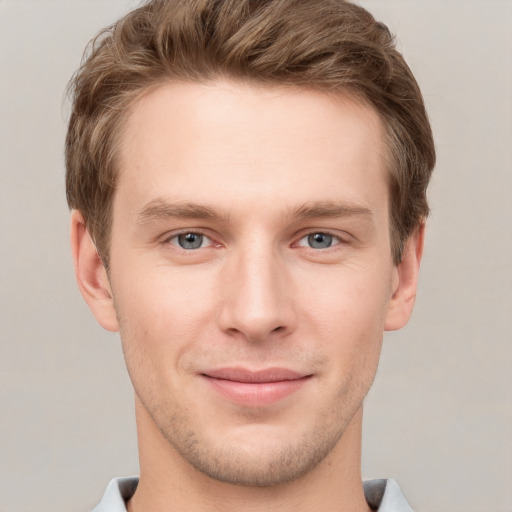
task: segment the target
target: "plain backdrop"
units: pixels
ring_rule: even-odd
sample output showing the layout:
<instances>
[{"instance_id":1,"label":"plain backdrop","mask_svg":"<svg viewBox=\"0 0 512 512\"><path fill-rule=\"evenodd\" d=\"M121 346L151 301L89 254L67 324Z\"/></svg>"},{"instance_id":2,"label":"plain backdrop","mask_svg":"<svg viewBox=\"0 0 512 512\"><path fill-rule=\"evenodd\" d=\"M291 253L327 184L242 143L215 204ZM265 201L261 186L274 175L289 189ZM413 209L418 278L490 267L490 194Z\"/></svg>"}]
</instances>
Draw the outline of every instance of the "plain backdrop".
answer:
<instances>
[{"instance_id":1,"label":"plain backdrop","mask_svg":"<svg viewBox=\"0 0 512 512\"><path fill-rule=\"evenodd\" d=\"M512 73L512 3L508 0L366 0L361 2L398 34L398 42L422 87L436 138L438 160L429 195L432 208L416 309L408 328L386 336L380 369L365 408L363 477L396 477L416 512L511 512L510 493L512 486ZM124 369L119 340L96 325L75 285L68 244L68 213L64 195L63 144L69 107L64 98L65 85L78 65L86 42L103 26L137 4L132 0L0 0L0 209L1 219L0 470L0 512L54 512L87 511L98 502L110 477L137 474L138 468L131 386Z\"/></svg>"}]
</instances>

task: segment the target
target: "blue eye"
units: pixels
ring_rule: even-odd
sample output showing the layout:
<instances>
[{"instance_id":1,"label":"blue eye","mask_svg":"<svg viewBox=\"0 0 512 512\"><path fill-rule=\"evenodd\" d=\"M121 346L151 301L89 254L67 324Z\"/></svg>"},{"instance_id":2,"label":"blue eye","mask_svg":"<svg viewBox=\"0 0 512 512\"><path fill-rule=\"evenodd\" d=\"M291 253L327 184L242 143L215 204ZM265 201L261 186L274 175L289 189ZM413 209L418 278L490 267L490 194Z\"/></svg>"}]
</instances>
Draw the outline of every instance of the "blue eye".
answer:
<instances>
[{"instance_id":1,"label":"blue eye","mask_svg":"<svg viewBox=\"0 0 512 512\"><path fill-rule=\"evenodd\" d=\"M329 248L340 243L339 237L323 232L314 232L305 236L299 240L298 245L302 247L307 247L320 250Z\"/></svg>"},{"instance_id":2,"label":"blue eye","mask_svg":"<svg viewBox=\"0 0 512 512\"><path fill-rule=\"evenodd\" d=\"M333 243L333 236L326 233L320 233L314 233L307 236L308 245L312 248L317 249L325 249L331 247Z\"/></svg>"},{"instance_id":3,"label":"blue eye","mask_svg":"<svg viewBox=\"0 0 512 512\"><path fill-rule=\"evenodd\" d=\"M184 233L173 237L172 242L176 241L177 245L186 250L192 250L201 248L205 242L206 237L199 233L189 232L191 233Z\"/></svg>"}]
</instances>

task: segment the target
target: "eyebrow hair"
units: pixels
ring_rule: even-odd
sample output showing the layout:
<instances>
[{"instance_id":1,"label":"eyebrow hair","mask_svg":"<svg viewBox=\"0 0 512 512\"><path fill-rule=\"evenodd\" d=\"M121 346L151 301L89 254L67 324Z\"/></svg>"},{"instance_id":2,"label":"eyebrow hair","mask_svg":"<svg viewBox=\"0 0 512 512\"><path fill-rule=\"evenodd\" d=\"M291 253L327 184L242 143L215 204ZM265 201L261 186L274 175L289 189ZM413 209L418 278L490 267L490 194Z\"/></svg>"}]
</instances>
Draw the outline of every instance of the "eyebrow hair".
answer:
<instances>
[{"instance_id":1,"label":"eyebrow hair","mask_svg":"<svg viewBox=\"0 0 512 512\"><path fill-rule=\"evenodd\" d=\"M173 203L161 198L158 198L151 201L138 211L136 215L137 219L137 224L142 225L159 220L172 219L203 219L218 222L229 222L229 214L204 205L186 202ZM329 217L334 218L356 216L372 217L372 213L370 209L364 206L354 203L340 203L332 201L316 201L303 204L296 208L289 210L284 216L294 221L306 220L316 218L325 218Z\"/></svg>"},{"instance_id":2,"label":"eyebrow hair","mask_svg":"<svg viewBox=\"0 0 512 512\"><path fill-rule=\"evenodd\" d=\"M360 216L372 217L372 211L367 207L354 203L341 203L330 201L324 201L320 202L305 203L294 210L290 211L290 218L298 220L305 220L315 218Z\"/></svg>"},{"instance_id":3,"label":"eyebrow hair","mask_svg":"<svg viewBox=\"0 0 512 512\"><path fill-rule=\"evenodd\" d=\"M138 224L144 224L158 220L171 219L206 219L216 221L227 221L229 215L221 213L214 209L206 206L193 203L171 203L163 199L159 198L151 201L138 211L136 215Z\"/></svg>"}]
</instances>

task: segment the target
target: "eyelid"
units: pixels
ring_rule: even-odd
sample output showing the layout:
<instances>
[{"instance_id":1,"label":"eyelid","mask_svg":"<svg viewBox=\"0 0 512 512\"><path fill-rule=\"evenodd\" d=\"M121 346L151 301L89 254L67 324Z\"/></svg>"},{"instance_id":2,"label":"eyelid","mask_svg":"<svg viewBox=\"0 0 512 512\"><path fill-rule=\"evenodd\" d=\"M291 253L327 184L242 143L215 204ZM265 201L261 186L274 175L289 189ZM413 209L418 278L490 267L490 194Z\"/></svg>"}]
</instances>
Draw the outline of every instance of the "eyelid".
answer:
<instances>
[{"instance_id":1,"label":"eyelid","mask_svg":"<svg viewBox=\"0 0 512 512\"><path fill-rule=\"evenodd\" d=\"M162 243L171 245L177 249L186 252L193 252L199 249L203 249L215 246L220 246L221 244L215 241L213 237L206 234L205 230L198 228L194 228L190 229L182 229L174 231L165 235L162 240ZM196 234L201 236L208 241L208 244L197 249L185 249L179 246L177 242L178 237L187 234ZM177 243L173 243L174 240Z\"/></svg>"},{"instance_id":2,"label":"eyelid","mask_svg":"<svg viewBox=\"0 0 512 512\"><path fill-rule=\"evenodd\" d=\"M302 230L294 236L294 242L290 245L293 247L302 247L316 252L334 249L340 245L349 244L352 237L346 232L341 233L335 229L310 229ZM190 253L198 250L188 250L179 246L177 239L179 236L191 233L203 236L209 243L205 246L199 248L202 249L213 247L221 247L223 244L217 241L215 237L208 233L209 230L201 228L185 228L166 233L161 239L161 243L165 245L168 244L179 250ZM301 246L300 242L309 236L320 233L333 237L333 245L324 249L316 249L305 244Z\"/></svg>"},{"instance_id":3,"label":"eyelid","mask_svg":"<svg viewBox=\"0 0 512 512\"><path fill-rule=\"evenodd\" d=\"M313 230L301 236L297 241L295 245L299 247L302 247L316 251L326 251L334 248L338 246L344 242L344 241L340 236L330 232L326 230ZM323 248L316 248L312 247L308 244L307 240L310 236L315 234L319 234L326 235L332 237L333 242L331 246ZM303 244L300 244L303 240L307 241Z\"/></svg>"}]
</instances>

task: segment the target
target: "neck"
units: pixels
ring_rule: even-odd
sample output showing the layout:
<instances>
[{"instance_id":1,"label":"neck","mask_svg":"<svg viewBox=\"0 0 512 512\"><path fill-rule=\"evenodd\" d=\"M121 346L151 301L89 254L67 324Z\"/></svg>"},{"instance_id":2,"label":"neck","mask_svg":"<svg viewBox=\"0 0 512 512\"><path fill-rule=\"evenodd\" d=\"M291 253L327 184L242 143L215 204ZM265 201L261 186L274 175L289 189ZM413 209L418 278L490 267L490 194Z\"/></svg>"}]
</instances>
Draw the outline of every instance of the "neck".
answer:
<instances>
[{"instance_id":1,"label":"neck","mask_svg":"<svg viewBox=\"0 0 512 512\"><path fill-rule=\"evenodd\" d=\"M147 510L166 512L185 510L192 512L232 512L242 510L249 512L272 511L279 512L292 510L299 512L315 510L329 512L370 512L364 496L360 468L362 409L356 413L337 445L316 467L297 480L271 487L252 487L227 483L215 480L197 470L184 459L161 434L140 402L136 399L136 410L140 464L140 479L136 493L128 504L128 512L141 512Z\"/></svg>"}]
</instances>

